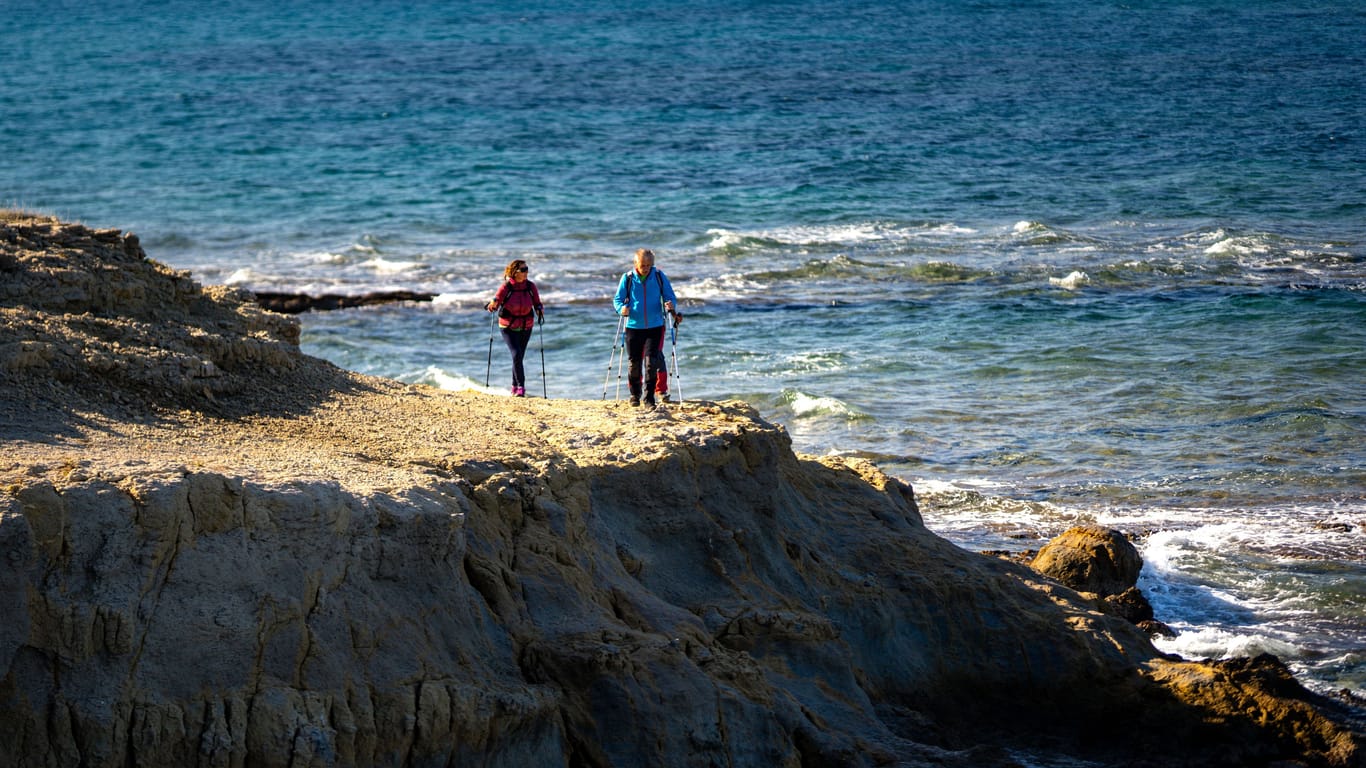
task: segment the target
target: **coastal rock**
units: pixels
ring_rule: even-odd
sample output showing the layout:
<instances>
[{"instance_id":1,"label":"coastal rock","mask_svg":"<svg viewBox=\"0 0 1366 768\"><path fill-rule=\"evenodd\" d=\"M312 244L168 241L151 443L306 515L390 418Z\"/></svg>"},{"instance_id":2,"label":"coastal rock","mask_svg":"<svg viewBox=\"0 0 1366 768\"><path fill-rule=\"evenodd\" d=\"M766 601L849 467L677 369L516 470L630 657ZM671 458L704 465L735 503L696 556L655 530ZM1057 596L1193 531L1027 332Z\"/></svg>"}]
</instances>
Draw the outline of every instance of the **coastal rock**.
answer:
<instances>
[{"instance_id":1,"label":"coastal rock","mask_svg":"<svg viewBox=\"0 0 1366 768\"><path fill-rule=\"evenodd\" d=\"M623 405L444 392L353 374L299 354L288 323L234 292L205 288L116 245L128 239L53 222L0 225L0 254L13 257L13 278L48 286L58 268L108 270L150 292L181 291L138 345L101 346L110 363L74 356L93 317L117 329L154 310L131 294L95 311L70 298L50 307L7 290L1 347L30 362L0 367L0 612L0 766L124 765L1011 766L1075 757L1117 765L1361 765L1360 737L1287 675L1166 658L1131 624L1096 611L1090 601L1021 565L962 551L925 528L912 488L860 460L795 455L785 432L741 403L688 403L645 419ZM120 365L189 347L200 334L220 339L204 349L225 351L240 335L272 346L289 364L206 356L234 384L202 397Z\"/></svg>"},{"instance_id":2,"label":"coastal rock","mask_svg":"<svg viewBox=\"0 0 1366 768\"><path fill-rule=\"evenodd\" d=\"M1137 549L1121 531L1097 526L1080 526L1071 528L1051 541L1030 559L1030 565L1033 569L1074 589L1093 600L1098 610L1132 623L1150 637L1174 637L1175 633L1168 625L1156 619L1151 605L1144 594L1136 586L1142 566L1142 559Z\"/></svg>"},{"instance_id":3,"label":"coastal rock","mask_svg":"<svg viewBox=\"0 0 1366 768\"><path fill-rule=\"evenodd\" d=\"M0 248L5 254L5 277L0 283L0 319L6 331L0 342L0 372L12 373L13 385L44 386L54 380L82 387L115 388L109 395L194 402L243 390L265 378L293 369L300 362L298 322L247 302L248 294L230 288L199 286L187 272L175 271L147 258L136 236L43 219L0 226Z\"/></svg>"},{"instance_id":4,"label":"coastal rock","mask_svg":"<svg viewBox=\"0 0 1366 768\"><path fill-rule=\"evenodd\" d=\"M1119 531L1099 526L1089 525L1072 527L1041 548L1031 564L1032 568L1074 589L1104 597L1120 595L1136 585L1142 566L1142 559L1134 545Z\"/></svg>"},{"instance_id":5,"label":"coastal rock","mask_svg":"<svg viewBox=\"0 0 1366 768\"><path fill-rule=\"evenodd\" d=\"M389 291L369 292L352 295L330 294L315 295L296 293L258 291L251 294L256 303L269 310L280 313L295 314L311 311L324 311L402 302L430 302L435 298L436 294L408 291Z\"/></svg>"}]
</instances>

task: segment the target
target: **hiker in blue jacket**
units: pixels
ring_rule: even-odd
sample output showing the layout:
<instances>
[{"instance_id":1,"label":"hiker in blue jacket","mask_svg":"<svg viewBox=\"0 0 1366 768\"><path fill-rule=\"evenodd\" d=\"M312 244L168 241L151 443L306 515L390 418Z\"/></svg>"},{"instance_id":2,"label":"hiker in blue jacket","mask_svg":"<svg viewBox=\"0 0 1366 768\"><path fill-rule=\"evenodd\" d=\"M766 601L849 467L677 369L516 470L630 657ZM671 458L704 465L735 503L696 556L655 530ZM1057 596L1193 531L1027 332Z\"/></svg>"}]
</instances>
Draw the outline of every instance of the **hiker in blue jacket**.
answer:
<instances>
[{"instance_id":1,"label":"hiker in blue jacket","mask_svg":"<svg viewBox=\"0 0 1366 768\"><path fill-rule=\"evenodd\" d=\"M668 277L654 266L655 256L651 250L642 248L635 252L634 269L623 274L613 301L616 311L626 319L625 329L629 368L630 404L637 407L643 401L646 407L656 407L656 392L664 402L669 402L667 374L663 350L666 325L665 312L669 313L677 324L680 317L675 311L676 298ZM642 361L645 386L642 392Z\"/></svg>"}]
</instances>

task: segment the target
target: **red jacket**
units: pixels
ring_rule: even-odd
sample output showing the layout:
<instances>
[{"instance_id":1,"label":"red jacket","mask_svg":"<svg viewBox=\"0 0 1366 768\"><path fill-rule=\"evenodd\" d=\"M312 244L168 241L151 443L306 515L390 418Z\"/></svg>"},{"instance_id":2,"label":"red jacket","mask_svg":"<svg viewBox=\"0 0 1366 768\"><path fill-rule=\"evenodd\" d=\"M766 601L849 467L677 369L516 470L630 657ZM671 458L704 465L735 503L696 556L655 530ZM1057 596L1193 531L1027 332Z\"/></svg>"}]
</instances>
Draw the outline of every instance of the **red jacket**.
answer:
<instances>
[{"instance_id":1,"label":"red jacket","mask_svg":"<svg viewBox=\"0 0 1366 768\"><path fill-rule=\"evenodd\" d=\"M526 280L520 284L509 278L499 289L493 301L499 312L499 324L501 328L513 330L530 330L534 325L536 315L543 311L537 288L532 281Z\"/></svg>"}]
</instances>

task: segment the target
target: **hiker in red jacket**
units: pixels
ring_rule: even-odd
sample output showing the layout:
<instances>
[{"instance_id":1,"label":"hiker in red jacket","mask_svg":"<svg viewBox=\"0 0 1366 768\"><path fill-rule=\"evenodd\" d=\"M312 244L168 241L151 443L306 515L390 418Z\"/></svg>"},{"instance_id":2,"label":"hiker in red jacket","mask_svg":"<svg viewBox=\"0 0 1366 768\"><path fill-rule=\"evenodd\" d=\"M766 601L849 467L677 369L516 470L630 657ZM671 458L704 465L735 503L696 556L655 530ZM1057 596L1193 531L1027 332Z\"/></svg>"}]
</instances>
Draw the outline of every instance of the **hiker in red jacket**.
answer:
<instances>
[{"instance_id":1,"label":"hiker in red jacket","mask_svg":"<svg viewBox=\"0 0 1366 768\"><path fill-rule=\"evenodd\" d=\"M529 268L524 260L516 259L509 263L505 269L505 280L498 290L495 297L486 307L489 312L499 311L499 324L503 338L512 356L512 395L519 397L525 396L525 377L523 360L536 322L544 322L543 308L536 285L528 279Z\"/></svg>"}]
</instances>

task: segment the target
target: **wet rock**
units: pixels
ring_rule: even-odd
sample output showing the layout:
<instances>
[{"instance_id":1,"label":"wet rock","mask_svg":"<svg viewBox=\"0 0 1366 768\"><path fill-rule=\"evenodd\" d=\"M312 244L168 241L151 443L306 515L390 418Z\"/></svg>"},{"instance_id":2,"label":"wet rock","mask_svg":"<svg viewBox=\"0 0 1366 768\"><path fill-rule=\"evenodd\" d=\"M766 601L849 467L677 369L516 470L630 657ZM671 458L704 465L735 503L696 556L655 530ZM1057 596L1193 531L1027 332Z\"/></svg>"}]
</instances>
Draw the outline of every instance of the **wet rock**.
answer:
<instances>
[{"instance_id":1,"label":"wet rock","mask_svg":"<svg viewBox=\"0 0 1366 768\"><path fill-rule=\"evenodd\" d=\"M431 302L437 294L419 292L405 291L370 292L352 295L326 294L316 296L296 293L272 292L258 292L252 294L256 303L269 310L286 314L297 314L312 311L324 311L402 302Z\"/></svg>"}]
</instances>

